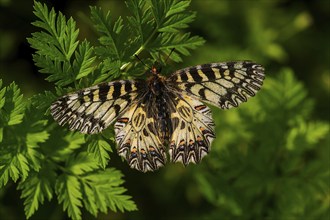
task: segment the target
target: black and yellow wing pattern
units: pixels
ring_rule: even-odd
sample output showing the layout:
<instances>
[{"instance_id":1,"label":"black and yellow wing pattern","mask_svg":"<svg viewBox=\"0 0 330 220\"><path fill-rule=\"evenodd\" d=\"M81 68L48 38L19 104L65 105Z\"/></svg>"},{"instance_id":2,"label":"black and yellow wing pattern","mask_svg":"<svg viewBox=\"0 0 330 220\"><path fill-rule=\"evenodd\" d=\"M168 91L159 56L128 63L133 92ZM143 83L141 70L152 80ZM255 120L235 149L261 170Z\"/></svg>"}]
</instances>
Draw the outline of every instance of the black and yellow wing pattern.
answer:
<instances>
[{"instance_id":1,"label":"black and yellow wing pattern","mask_svg":"<svg viewBox=\"0 0 330 220\"><path fill-rule=\"evenodd\" d=\"M118 147L118 154L127 160L131 168L133 168L144 172L155 170L164 165L166 161L166 157L165 148L159 137L158 133L155 127L154 118L150 117L148 114L145 103L140 102L133 105L122 115L116 120L115 127L116 140Z\"/></svg>"},{"instance_id":2,"label":"black and yellow wing pattern","mask_svg":"<svg viewBox=\"0 0 330 220\"><path fill-rule=\"evenodd\" d=\"M144 89L145 85L139 81L125 80L121 80L108 83L104 83L66 95L61 97L52 104L50 108L51 109L51 113L55 120L61 125L68 124L71 130L77 130L83 133L93 134L100 132L114 122L114 120L134 102L135 102L139 91Z\"/></svg>"},{"instance_id":3,"label":"black and yellow wing pattern","mask_svg":"<svg viewBox=\"0 0 330 220\"><path fill-rule=\"evenodd\" d=\"M183 92L195 98L221 108L223 109L227 109L238 106L241 102L246 102L248 98L254 96L261 87L265 78L264 69L261 65L250 61L239 61L235 62L231 62L213 63L195 66L176 71L168 80L169 81L176 84L181 90Z\"/></svg>"},{"instance_id":4,"label":"black and yellow wing pattern","mask_svg":"<svg viewBox=\"0 0 330 220\"><path fill-rule=\"evenodd\" d=\"M51 106L51 113L55 120L61 125L67 124L71 130L77 130L83 133L93 134L100 132L114 122L115 133L118 153L127 160L131 168L144 172L153 171L163 166L168 160L172 162L180 162L185 165L192 163L198 163L210 152L212 142L215 137L215 127L210 108L206 106L203 102L225 109L236 107L242 102L246 102L248 98L254 96L261 87L264 79L264 68L260 65L250 61L238 61L206 64L190 67L176 71L168 78L160 75L156 68L151 69L152 76L145 81L133 80L122 80L101 84L72 93L59 98Z\"/></svg>"},{"instance_id":5,"label":"black and yellow wing pattern","mask_svg":"<svg viewBox=\"0 0 330 220\"><path fill-rule=\"evenodd\" d=\"M215 137L214 128L214 124L211 113L210 109L200 101L186 95L181 95L180 99L177 100L176 104L176 108L174 112L172 112L171 117L173 132L172 136L170 138L170 149L169 147L170 160L173 162L180 162L187 166L190 163L199 163L203 157L207 155L210 149L212 141Z\"/></svg>"}]
</instances>

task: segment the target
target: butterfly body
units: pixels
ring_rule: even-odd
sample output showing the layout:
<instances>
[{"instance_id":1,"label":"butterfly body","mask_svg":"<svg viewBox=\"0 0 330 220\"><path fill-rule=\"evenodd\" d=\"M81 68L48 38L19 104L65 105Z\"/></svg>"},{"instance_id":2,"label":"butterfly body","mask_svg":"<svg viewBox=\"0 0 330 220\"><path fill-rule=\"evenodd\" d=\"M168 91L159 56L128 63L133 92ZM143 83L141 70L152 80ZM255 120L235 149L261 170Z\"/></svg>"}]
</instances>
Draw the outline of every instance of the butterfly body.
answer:
<instances>
[{"instance_id":1,"label":"butterfly body","mask_svg":"<svg viewBox=\"0 0 330 220\"><path fill-rule=\"evenodd\" d=\"M100 132L114 122L114 124L118 153L126 159L131 167L143 172L155 170L164 165L168 160L172 162L180 162L186 165L190 163L199 163L206 154L210 151L212 142L215 137L214 124L210 109L203 102L225 109L236 107L242 102L246 102L249 97L254 96L261 86L264 78L264 70L261 65L248 61L214 63L195 66L176 71L169 77L162 76L155 67L151 68L151 75L146 81L140 80L123 80L100 84L62 97L53 103L51 107L51 113L56 121L61 125L68 123L70 129L92 134Z\"/></svg>"},{"instance_id":2,"label":"butterfly body","mask_svg":"<svg viewBox=\"0 0 330 220\"><path fill-rule=\"evenodd\" d=\"M156 130L157 134L160 139L163 145L168 139L172 129L171 130L170 112L171 108L169 104L170 97L168 97L169 93L169 89L167 88L166 84L164 77L159 75L157 71L157 74L151 76L147 81L147 86L146 90L142 93L143 98L142 102L145 103L147 111L147 117L154 119L154 126Z\"/></svg>"}]
</instances>

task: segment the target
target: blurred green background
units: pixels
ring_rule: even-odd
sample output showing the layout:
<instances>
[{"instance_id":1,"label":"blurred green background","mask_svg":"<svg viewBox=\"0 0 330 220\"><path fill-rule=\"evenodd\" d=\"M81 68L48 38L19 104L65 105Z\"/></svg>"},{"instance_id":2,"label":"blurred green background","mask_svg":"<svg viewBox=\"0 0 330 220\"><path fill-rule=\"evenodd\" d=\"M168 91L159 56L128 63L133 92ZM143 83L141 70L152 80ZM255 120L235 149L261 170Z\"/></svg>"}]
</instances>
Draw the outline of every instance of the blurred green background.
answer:
<instances>
[{"instance_id":1,"label":"blurred green background","mask_svg":"<svg viewBox=\"0 0 330 220\"><path fill-rule=\"evenodd\" d=\"M329 125L330 77L330 1L326 0L193 0L190 9L197 12L197 17L188 30L206 40L205 45L192 52L192 56L183 58L184 62L179 64L170 64L174 70L182 67L204 63L234 60L253 60L264 65L266 69L265 92L261 91L255 98L241 108L224 111L213 108L213 113L217 127L217 138L213 144L213 150L200 165L191 165L186 168L179 164L171 164L155 173L142 174L128 168L114 152L111 156L110 166L114 166L125 174L125 186L140 210L129 213L117 213L99 214L98 219L278 219L329 219L330 195L329 168L330 164L329 145L329 130L317 132L312 125L317 128L318 123ZM44 80L45 76L39 73L32 60L32 50L26 40L36 29L30 23L36 19L32 13L33 0L0 0L0 78L4 80L4 86L15 80L26 98L45 90L53 90L53 85ZM69 1L41 1L70 17L75 19L80 30L80 38L97 43L97 37L89 25L89 5L99 5L105 10L111 10L113 18L129 15L122 0L102 1ZM269 111L257 108L268 101L266 94L274 94L269 89L279 88L283 84L289 90L300 83L305 87L296 94L306 93L299 105L287 112L279 104ZM23 204L14 184L8 184L0 193L0 219L24 219ZM53 199L51 203L46 202L31 219L66 219L61 206L57 206L57 201ZM295 131L305 137L313 136L311 142L290 141L295 134L290 119L301 114L302 125ZM251 116L264 111L266 120ZM287 94L283 90L278 93L283 96L284 102ZM311 109L308 114L302 113L305 107ZM94 219L89 214L85 213L84 219ZM274 117L279 112L286 117ZM292 72L294 79L290 78Z\"/></svg>"}]
</instances>

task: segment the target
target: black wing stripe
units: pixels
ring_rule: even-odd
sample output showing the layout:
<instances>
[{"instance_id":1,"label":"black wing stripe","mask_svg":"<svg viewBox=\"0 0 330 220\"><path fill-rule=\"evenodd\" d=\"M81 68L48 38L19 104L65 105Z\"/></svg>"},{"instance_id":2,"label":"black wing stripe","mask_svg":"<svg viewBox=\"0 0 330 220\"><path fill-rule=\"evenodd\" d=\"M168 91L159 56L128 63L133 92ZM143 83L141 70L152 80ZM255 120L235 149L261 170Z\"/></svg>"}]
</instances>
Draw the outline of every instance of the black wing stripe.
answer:
<instances>
[{"instance_id":1,"label":"black wing stripe","mask_svg":"<svg viewBox=\"0 0 330 220\"><path fill-rule=\"evenodd\" d=\"M107 96L110 89L110 86L107 84L103 84L99 85L98 89L98 93L99 99L100 101L105 102L107 100ZM93 96L93 93L94 91L89 94L92 94Z\"/></svg>"}]
</instances>

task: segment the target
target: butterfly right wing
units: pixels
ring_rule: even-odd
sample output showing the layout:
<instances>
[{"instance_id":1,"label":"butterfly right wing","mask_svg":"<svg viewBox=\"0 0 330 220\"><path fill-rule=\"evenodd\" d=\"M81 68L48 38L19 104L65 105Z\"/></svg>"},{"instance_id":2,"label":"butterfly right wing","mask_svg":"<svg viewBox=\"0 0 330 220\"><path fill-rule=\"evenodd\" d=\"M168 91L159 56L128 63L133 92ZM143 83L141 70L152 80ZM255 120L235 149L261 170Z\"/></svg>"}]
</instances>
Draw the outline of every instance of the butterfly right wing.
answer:
<instances>
[{"instance_id":1,"label":"butterfly right wing","mask_svg":"<svg viewBox=\"0 0 330 220\"><path fill-rule=\"evenodd\" d=\"M195 98L223 109L228 109L234 107L236 107L242 103L247 101L247 99L255 95L260 89L263 83L265 77L264 68L259 64L249 61L235 61L231 62L212 63L185 68L177 71L171 76L167 80L173 84L183 92Z\"/></svg>"},{"instance_id":2,"label":"butterfly right wing","mask_svg":"<svg viewBox=\"0 0 330 220\"><path fill-rule=\"evenodd\" d=\"M170 146L169 151L170 157L170 161L175 162L181 162L185 165L192 163L199 163L203 157L207 155L211 148L211 144L215 136L214 123L212 118L211 109L198 100L186 95L180 95L180 98L177 98L175 102L175 110L171 114L172 127L173 131L170 141Z\"/></svg>"},{"instance_id":3,"label":"butterfly right wing","mask_svg":"<svg viewBox=\"0 0 330 220\"><path fill-rule=\"evenodd\" d=\"M107 127L137 99L138 93L142 92L145 88L145 84L139 81L127 80L121 80L108 83L104 83L69 94L61 97L52 104L50 110L51 110L51 114L60 125L68 124L71 130L77 130L83 133L91 134L100 132Z\"/></svg>"}]
</instances>

